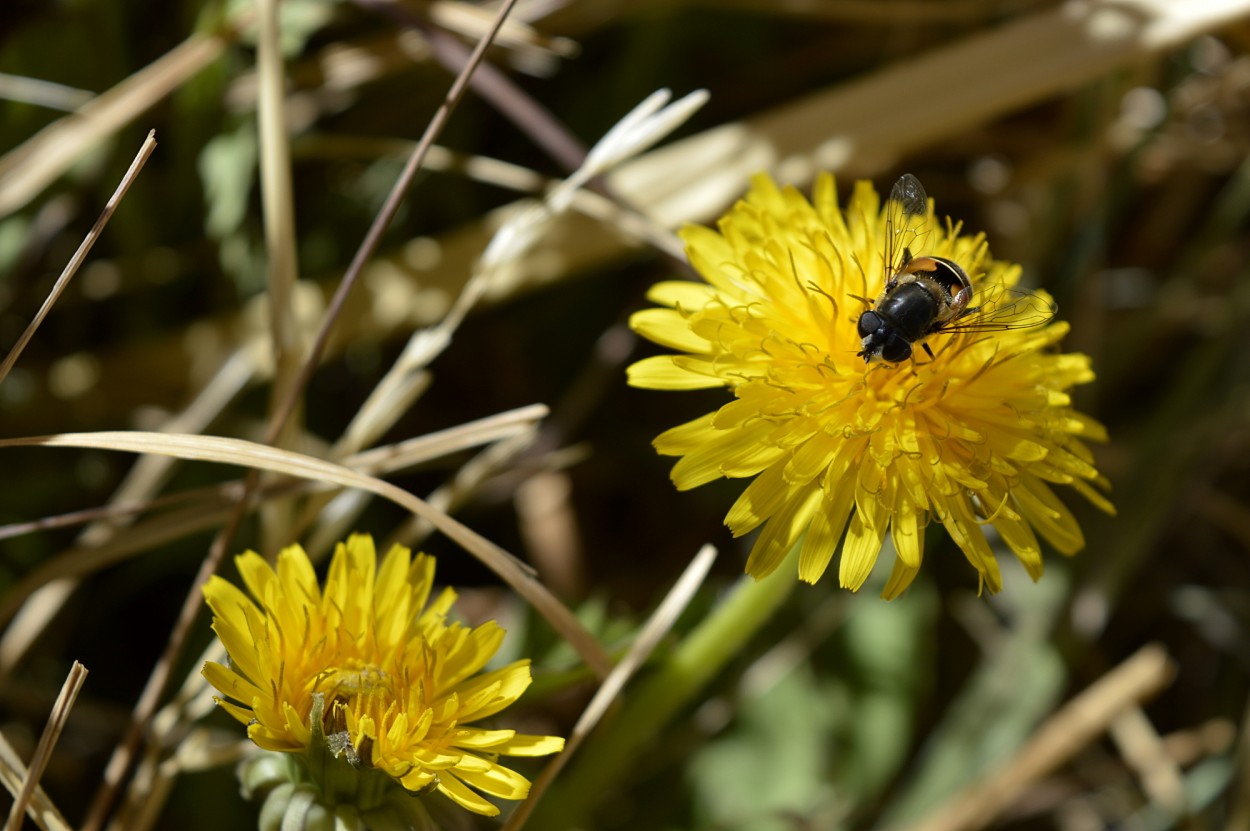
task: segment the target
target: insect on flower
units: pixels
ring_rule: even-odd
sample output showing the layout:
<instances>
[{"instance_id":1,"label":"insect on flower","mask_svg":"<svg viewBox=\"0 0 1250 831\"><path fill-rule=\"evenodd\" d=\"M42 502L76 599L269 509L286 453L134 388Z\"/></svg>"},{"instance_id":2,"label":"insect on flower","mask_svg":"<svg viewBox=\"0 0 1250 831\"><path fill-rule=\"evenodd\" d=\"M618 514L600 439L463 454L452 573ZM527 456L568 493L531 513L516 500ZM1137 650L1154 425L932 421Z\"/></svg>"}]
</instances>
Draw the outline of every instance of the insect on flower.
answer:
<instances>
[{"instance_id":1,"label":"insect on flower","mask_svg":"<svg viewBox=\"0 0 1250 831\"><path fill-rule=\"evenodd\" d=\"M917 180L905 175L883 201L868 182L857 183L846 204L840 204L833 176L819 176L810 199L762 174L714 228L690 226L680 232L701 282L663 281L647 294L658 305L631 315L631 328L672 351L637 361L627 373L635 387L668 390L724 388L731 397L715 410L662 432L653 443L660 454L680 457L670 475L681 491L724 477L750 480L724 518L735 537L760 529L744 567L756 578L767 576L795 550L798 578L814 583L834 564L839 584L855 591L865 584L888 540L894 564L881 592L890 599L903 593L921 569L929 526L942 525L991 593L1003 587L997 556L1006 547L1036 580L1043 572L1042 539L1067 556L1085 545L1080 524L1055 491L1070 488L1107 513L1115 513L1087 442L1106 440L1104 427L1072 406L1071 388L1095 380L1089 356L1056 349L1070 327L1055 315L1047 293L1019 290L1020 266L991 258L985 237L936 219ZM930 346L931 359L911 361L910 372L890 369L913 355L915 345Z\"/></svg>"},{"instance_id":2,"label":"insect on flower","mask_svg":"<svg viewBox=\"0 0 1250 831\"><path fill-rule=\"evenodd\" d=\"M880 296L859 318L857 326L863 349L857 353L866 363L878 360L894 364L912 357L914 345L919 343L931 359L935 356L925 338L940 332L975 332L1040 326L1055 318L1055 304L1027 291L1001 288L981 306L970 305L974 295L973 283L965 269L951 259L934 255L914 255L911 246L924 238L919 229L927 215L928 201L923 187L915 176L905 173L893 186L886 209L885 249L883 259L888 280Z\"/></svg>"}]
</instances>

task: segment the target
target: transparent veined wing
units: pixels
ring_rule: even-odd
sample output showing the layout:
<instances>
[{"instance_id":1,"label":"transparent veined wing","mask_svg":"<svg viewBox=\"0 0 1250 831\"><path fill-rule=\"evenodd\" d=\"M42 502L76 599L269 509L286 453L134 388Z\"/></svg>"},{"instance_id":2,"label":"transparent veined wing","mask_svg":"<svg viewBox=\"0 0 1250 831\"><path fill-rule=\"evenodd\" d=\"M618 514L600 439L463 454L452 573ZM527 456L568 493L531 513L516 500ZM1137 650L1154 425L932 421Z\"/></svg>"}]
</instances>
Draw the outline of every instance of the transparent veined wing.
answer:
<instances>
[{"instance_id":1,"label":"transparent veined wing","mask_svg":"<svg viewBox=\"0 0 1250 831\"><path fill-rule=\"evenodd\" d=\"M886 221L884 263L887 290L893 287L899 275L903 271L914 252L928 209L927 195L922 185L914 175L908 173L901 176L892 187L886 208Z\"/></svg>"},{"instance_id":2,"label":"transparent veined wing","mask_svg":"<svg viewBox=\"0 0 1250 831\"><path fill-rule=\"evenodd\" d=\"M973 298L973 306L968 312L944 325L939 330L946 332L964 332L997 331L1042 326L1053 320L1057 313L1057 305L1046 296L1033 291L998 286L987 289L978 288Z\"/></svg>"}]
</instances>

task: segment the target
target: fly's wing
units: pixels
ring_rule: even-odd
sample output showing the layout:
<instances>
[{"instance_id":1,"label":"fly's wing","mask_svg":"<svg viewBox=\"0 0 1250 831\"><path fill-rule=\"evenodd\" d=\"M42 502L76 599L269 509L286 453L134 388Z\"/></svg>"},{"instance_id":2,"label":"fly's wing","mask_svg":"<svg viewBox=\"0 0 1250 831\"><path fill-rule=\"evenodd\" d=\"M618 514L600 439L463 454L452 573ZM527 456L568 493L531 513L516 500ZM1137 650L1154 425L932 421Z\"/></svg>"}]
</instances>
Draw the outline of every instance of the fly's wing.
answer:
<instances>
[{"instance_id":1,"label":"fly's wing","mask_svg":"<svg viewBox=\"0 0 1250 831\"><path fill-rule=\"evenodd\" d=\"M1038 293L1020 289L997 287L974 294L974 302L979 299L982 303L940 329L945 332L978 332L1025 328L1044 325L1053 320L1057 312L1057 305L1047 297Z\"/></svg>"},{"instance_id":2,"label":"fly's wing","mask_svg":"<svg viewBox=\"0 0 1250 831\"><path fill-rule=\"evenodd\" d=\"M903 174L892 187L886 208L886 219L884 260L886 292L893 288L900 274L912 256L911 248L915 246L928 209L926 192L918 179L911 174Z\"/></svg>"}]
</instances>

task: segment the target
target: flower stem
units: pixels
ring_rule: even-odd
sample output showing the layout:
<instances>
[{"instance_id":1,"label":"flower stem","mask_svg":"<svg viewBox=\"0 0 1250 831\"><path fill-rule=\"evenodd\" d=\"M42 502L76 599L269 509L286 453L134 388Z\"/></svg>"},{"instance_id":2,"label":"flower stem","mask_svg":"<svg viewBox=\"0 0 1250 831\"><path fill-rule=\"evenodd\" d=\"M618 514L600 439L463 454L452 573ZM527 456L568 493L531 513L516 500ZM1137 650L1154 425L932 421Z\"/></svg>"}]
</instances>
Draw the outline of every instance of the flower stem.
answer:
<instances>
[{"instance_id":1,"label":"flower stem","mask_svg":"<svg viewBox=\"0 0 1250 831\"><path fill-rule=\"evenodd\" d=\"M626 782L639 757L682 710L696 700L709 682L745 645L787 599L798 582L796 575L797 544L776 571L759 582L744 575L721 605L681 641L626 697L620 713L595 736L590 739L572 768L557 782L558 792L543 802L548 809L534 827L572 827L582 825L605 792Z\"/></svg>"}]
</instances>

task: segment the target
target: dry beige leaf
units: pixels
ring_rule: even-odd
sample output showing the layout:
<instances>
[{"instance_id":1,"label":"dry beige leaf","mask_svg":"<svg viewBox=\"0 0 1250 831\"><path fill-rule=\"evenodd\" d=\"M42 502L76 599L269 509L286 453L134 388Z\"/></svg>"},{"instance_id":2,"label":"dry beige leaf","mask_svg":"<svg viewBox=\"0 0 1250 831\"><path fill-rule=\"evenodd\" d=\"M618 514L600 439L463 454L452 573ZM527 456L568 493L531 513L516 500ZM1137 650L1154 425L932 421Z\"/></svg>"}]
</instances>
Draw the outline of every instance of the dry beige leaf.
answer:
<instances>
[{"instance_id":1,"label":"dry beige leaf","mask_svg":"<svg viewBox=\"0 0 1250 831\"><path fill-rule=\"evenodd\" d=\"M604 678L611 667L611 661L601 646L566 607L514 557L459 522L406 491L380 479L323 460L234 438L178 434L103 431L94 433L74 433L0 440L0 447L22 446L73 447L119 450L230 464L370 491L401 506L427 521L489 567L542 614L559 634L573 646L597 675Z\"/></svg>"}]
</instances>

